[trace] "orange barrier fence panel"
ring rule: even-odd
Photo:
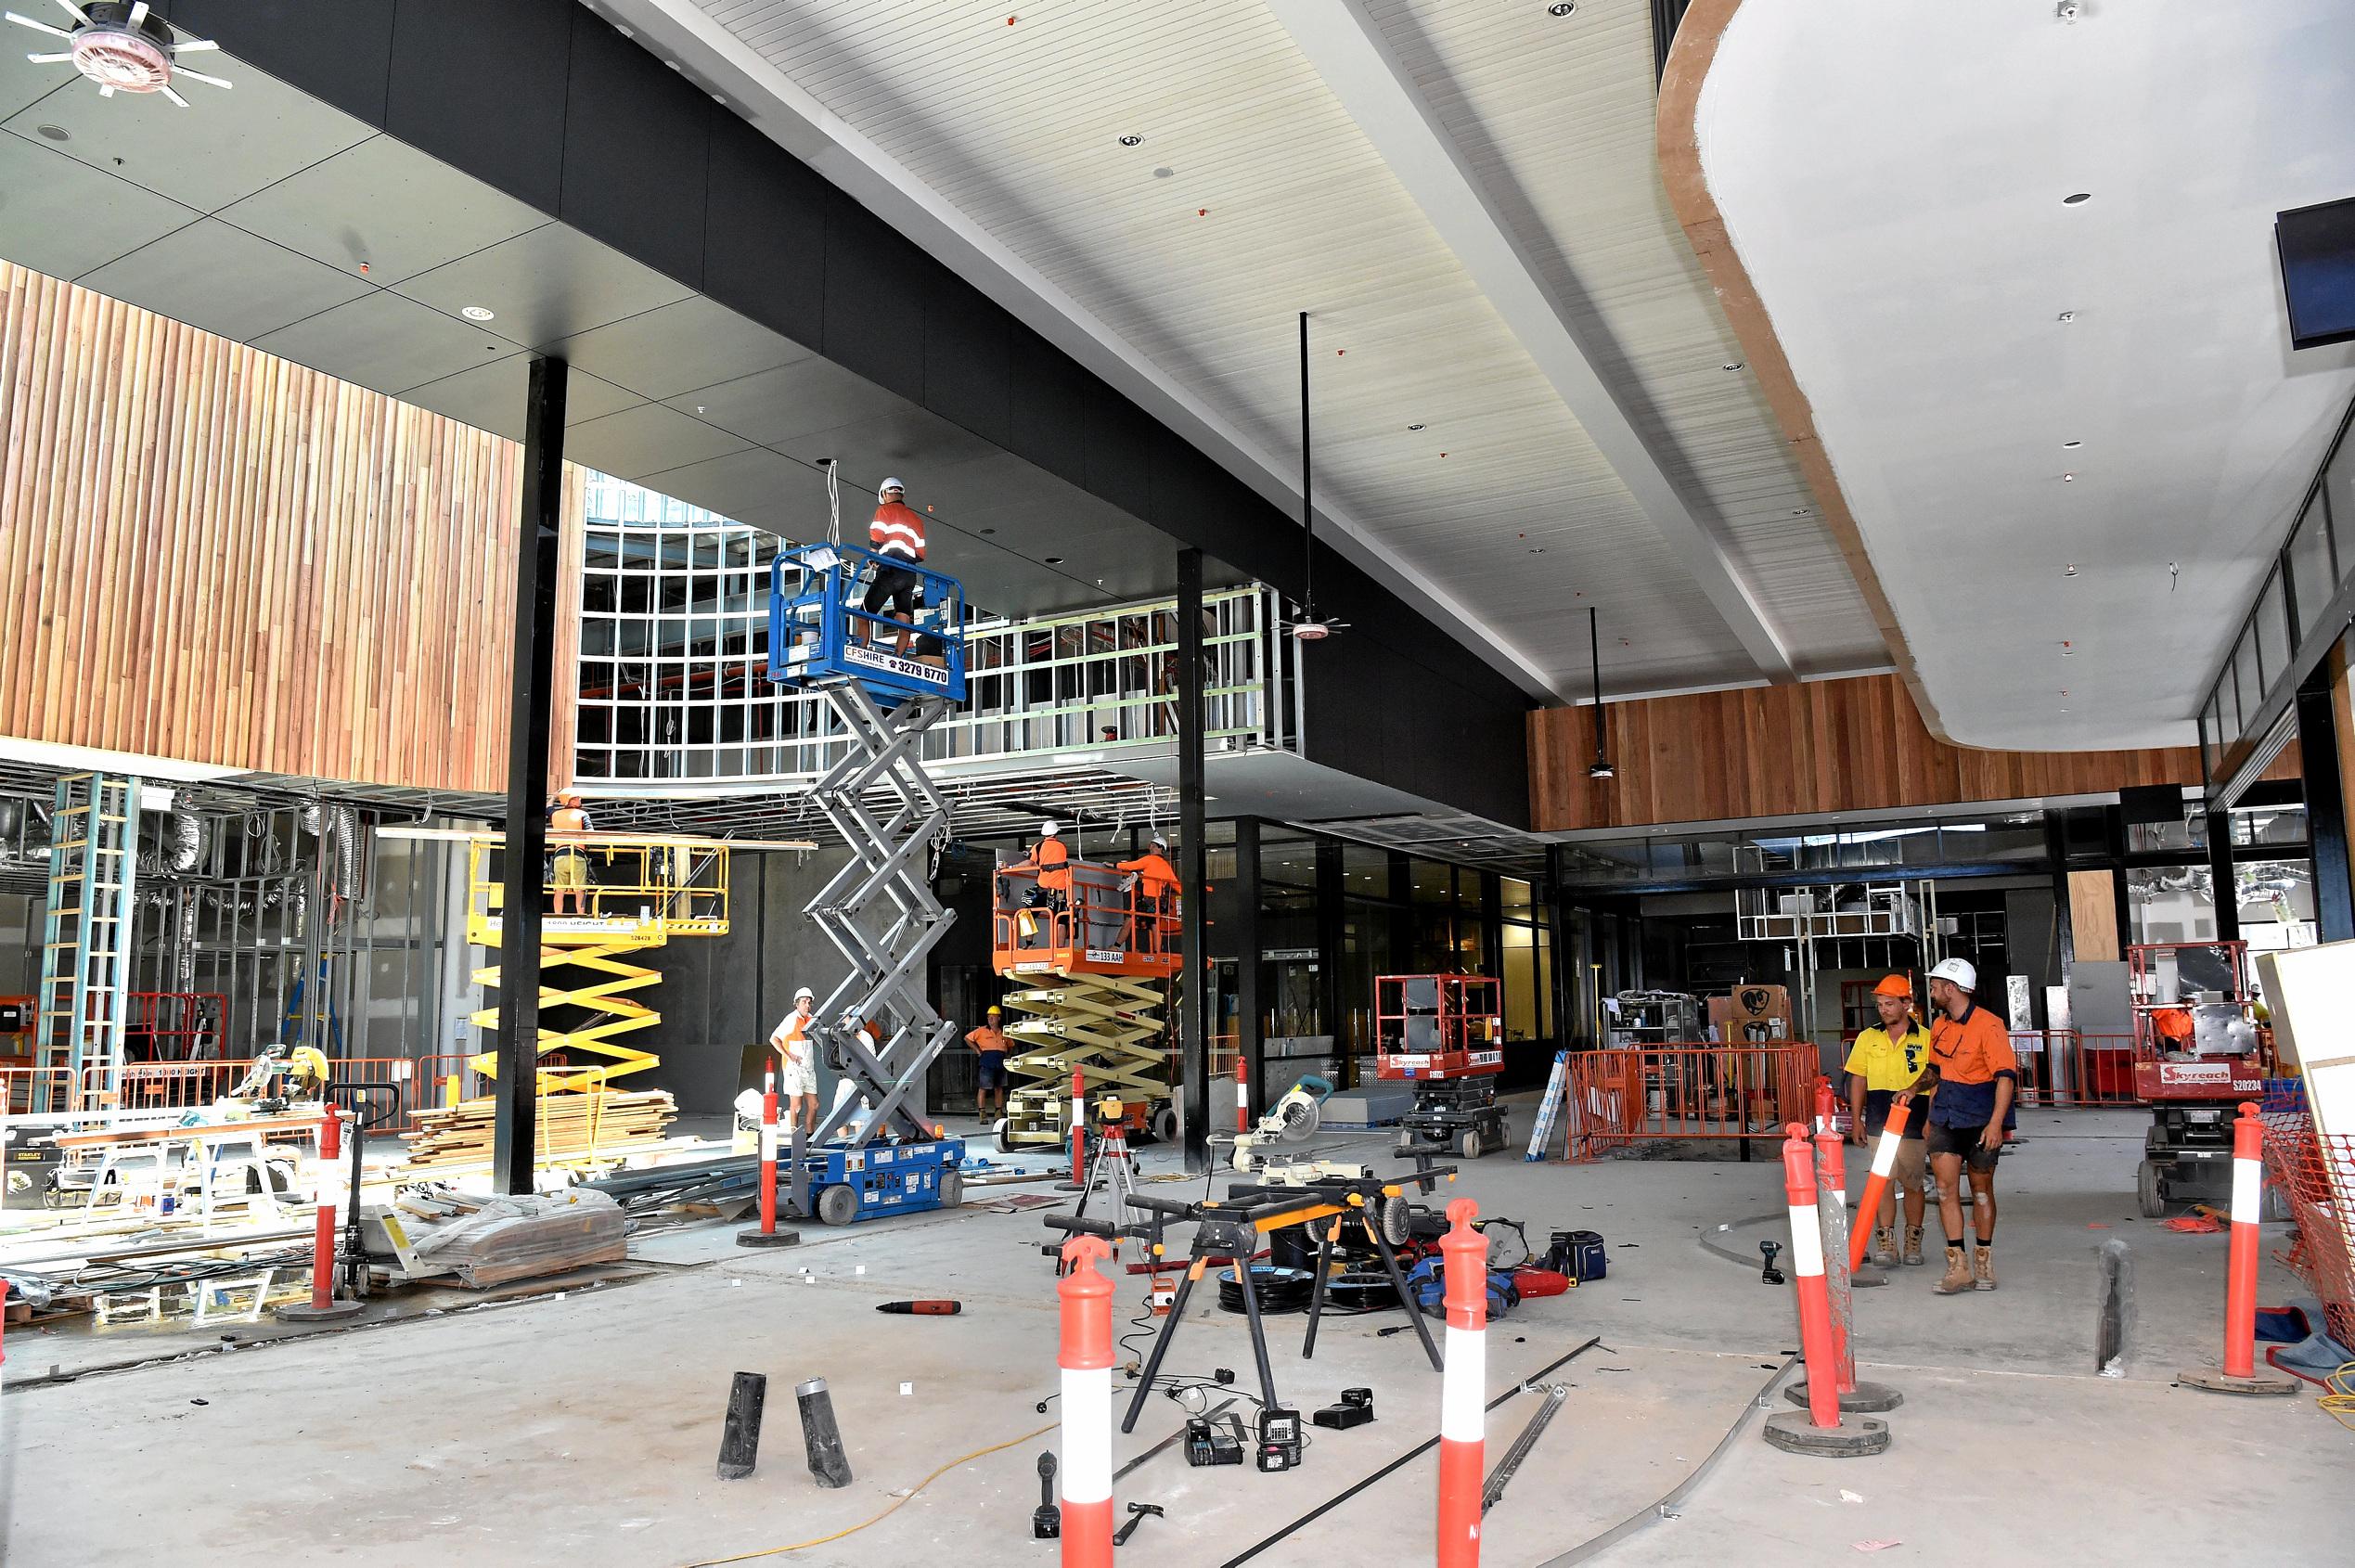
[[[1570,1161],[1590,1160],[1606,1150],[1646,1140],[1772,1137],[1784,1123],[1810,1118],[1818,1073],[1815,1047],[1803,1043],[1766,1046],[1694,1043],[1604,1049],[1575,1053],[1569,1058],[1564,1110]]]

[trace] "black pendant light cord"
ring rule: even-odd
[[[1313,575],[1313,555],[1312,467],[1310,452],[1310,415],[1308,344],[1308,313],[1303,311],[1298,314],[1300,385],[1303,461],[1302,512],[1304,533],[1304,580],[1303,620],[1314,621]]]
[[[1589,772],[1598,777],[1606,776],[1610,766],[1605,752],[1599,648],[1598,609],[1589,606],[1589,633],[1594,716],[1595,759]]]

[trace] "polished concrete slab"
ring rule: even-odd
[[[3,1398],[8,1562],[145,1563],[167,1539],[181,1561],[225,1562],[301,1541],[320,1560],[364,1564],[689,1564],[858,1531],[773,1560],[830,1563],[940,1559],[978,1565],[1050,1563],[1055,1549],[1028,1538],[1037,1455],[1053,1444],[1055,1300],[1037,1214],[961,1211],[831,1231],[809,1226],[802,1248],[731,1254],[682,1234],[633,1279],[498,1306],[20,1390]],[[1756,1396],[1795,1343],[1790,1292],[1758,1283],[1755,1241],[1779,1227],[1780,1168],[1769,1162],[1624,1160],[1572,1168],[1494,1155],[1468,1168],[1453,1190],[1543,1232],[1592,1227],[1609,1242],[1610,1276],[1556,1299],[1529,1302],[1489,1335],[1492,1395],[1594,1338],[1598,1343],[1549,1375],[1571,1385],[1565,1408],[1486,1524],[1486,1562],[1544,1564],[1631,1515],[1650,1520],[1595,1562],[1812,1563],[1885,1539],[1892,1561],[2237,1558],[2235,1541],[2283,1563],[2342,1560],[2355,1509],[2344,1482],[2355,1440],[2306,1397],[2237,1404],[2168,1386],[2176,1367],[2215,1356],[2225,1239],[2178,1234],[2133,1217],[2134,1119],[2089,1112],[2024,1126],[2031,1140],[2002,1165],[2001,1290],[1938,1299],[1927,1266],[1857,1298],[1864,1374],[1904,1391],[1885,1457],[1805,1461],[1769,1450],[1755,1433]],[[1132,1562],[1223,1565],[1413,1448],[1435,1431],[1438,1382],[1394,1313],[1329,1322],[1312,1363],[1299,1360],[1299,1318],[1270,1322],[1279,1392],[1308,1408],[1358,1383],[1375,1389],[1376,1422],[1315,1437],[1298,1472],[1194,1471],[1166,1451],[1121,1482],[1119,1497],[1162,1505],[1121,1554]],[[1423,1455],[1248,1560],[1268,1564],[1429,1562],[1435,1472]],[[819,1490],[804,1471],[791,1386],[813,1374],[829,1379],[856,1480],[843,1491]],[[724,1484],[713,1472],[730,1374],[767,1372],[771,1397],[759,1470]],[[1169,1368],[1254,1383],[1242,1323],[1204,1303],[1179,1329]],[[2125,1240],[2135,1266],[2122,1377],[2094,1374],[2103,1242]],[[1124,1461],[1180,1427],[1178,1407],[1157,1397],[1115,1452]],[[886,1317],[876,1304],[916,1294],[960,1298],[957,1317]],[[1654,1504],[1687,1482],[1737,1421],[1747,1423],[1667,1519]],[[1537,1405],[1522,1393],[1489,1418],[1493,1454]],[[1193,1191],[1152,1150],[1140,1162],[1161,1192]],[[1124,1320],[1142,1284],[1120,1279]],[[1382,1134],[1332,1142],[1380,1151]],[[2295,1288],[2269,1271],[2268,1300]]]

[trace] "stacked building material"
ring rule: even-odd
[[[674,1098],[666,1091],[628,1092],[598,1090],[544,1095],[537,1099],[537,1158],[543,1162],[572,1161],[610,1154],[618,1156],[663,1140],[676,1113]],[[407,1170],[423,1171],[487,1164],[493,1156],[494,1100],[483,1098],[418,1112],[418,1132],[405,1136],[408,1144]]]
[[[475,1199],[436,1189],[405,1196],[399,1202],[408,1240],[405,1263],[413,1263],[412,1278],[451,1274],[467,1286],[482,1288],[570,1272],[594,1264],[622,1262],[625,1252],[625,1221],[622,1209],[606,1194],[574,1188],[560,1194]]]

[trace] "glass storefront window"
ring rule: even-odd
[[[1344,890],[1350,896],[1384,899],[1396,896],[1391,885],[1391,855],[1387,851],[1353,844],[1343,846]]]
[[[2300,640],[2312,632],[2337,590],[2332,564],[2332,534],[2319,494],[2309,505],[2291,536],[2287,548],[2299,622],[2297,630]]]
[[[1499,906],[1509,917],[1517,912],[1525,912],[1530,908],[1532,898],[1531,885],[1528,881],[1510,877],[1499,877]]]

